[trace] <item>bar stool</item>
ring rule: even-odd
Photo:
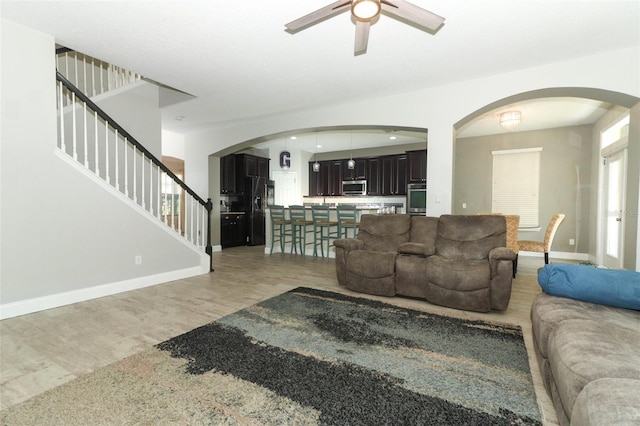
[[[326,205],[316,205],[312,207],[313,230],[314,236],[314,245],[313,256],[317,258],[317,247],[320,246],[322,258],[324,258],[324,243],[326,240],[327,252],[327,258],[329,255],[330,239],[338,237],[338,221],[330,221],[330,208]],[[332,228],[336,229],[332,232]]]
[[[338,205],[337,208],[338,232],[338,238],[349,238],[348,233],[349,229],[351,229],[353,233],[352,238],[356,238],[358,231],[359,227],[358,216],[357,210],[355,205]]]
[[[312,230],[307,230],[307,224],[310,228],[314,221],[306,219],[306,211],[304,206],[300,205],[291,205],[289,208],[289,214],[291,223],[293,238],[292,248],[291,252],[295,251],[296,255],[298,252],[298,246],[300,246],[301,255],[305,257],[306,245],[313,244],[313,242],[307,243],[306,240],[306,234]]]
[[[292,233],[290,225],[292,221],[285,218],[285,208],[281,205],[270,205],[271,231],[271,241],[270,256],[273,252],[274,242],[278,241],[280,245],[281,254],[284,255],[284,248],[287,236],[292,237]]]

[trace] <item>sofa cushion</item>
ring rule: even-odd
[[[628,270],[615,270],[596,268],[582,265],[570,264],[545,265],[538,273],[538,281],[543,290],[548,294],[629,309],[640,310],[640,273]]]
[[[611,327],[625,327],[636,322],[640,322],[640,313],[635,311],[615,308],[603,305],[595,304],[567,298],[557,297],[542,293],[534,299],[531,309],[531,318],[533,334],[537,348],[544,358],[548,358],[548,340],[551,333],[562,321],[570,319],[592,319],[607,323]]]
[[[565,411],[569,419],[576,399],[587,383],[602,378],[624,378],[640,380],[640,322],[630,321],[626,327],[613,327],[609,324],[598,320],[575,319],[562,321],[560,326],[556,327],[549,337],[548,350],[548,359],[550,364],[552,375]]]
[[[576,398],[571,417],[571,424],[576,426],[605,425],[626,425],[631,426],[640,424],[640,381],[632,379],[604,378],[589,382]]]
[[[443,215],[439,219],[436,241],[436,254],[446,258],[455,259],[479,260],[487,259],[491,249],[506,246],[506,224],[503,216],[476,215]]]
[[[363,277],[372,278],[379,278],[394,275],[395,271],[395,264],[396,252],[381,252],[361,250],[357,250],[349,252],[347,259],[347,271],[351,272]]]
[[[437,234],[438,222],[438,217],[420,216],[411,216],[410,242],[423,244],[429,246],[435,246],[435,242]]]
[[[427,259],[427,281],[432,284],[454,291],[466,292],[481,289],[488,289],[490,285],[490,265],[486,260],[470,261],[462,261],[436,256],[432,256]]]
[[[423,244],[419,243],[409,242],[401,244],[398,248],[398,252],[401,254],[413,255],[426,257],[435,254],[435,246]]]
[[[374,251],[391,252],[395,252],[400,244],[405,243],[409,241],[410,221],[410,216],[405,214],[387,215],[379,215],[363,214],[361,218],[359,230],[357,238],[364,242],[365,250]]]

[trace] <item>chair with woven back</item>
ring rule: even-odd
[[[549,264],[549,254],[556,231],[565,217],[565,214],[556,214],[551,219],[547,227],[545,234],[544,241],[536,241],[524,240],[518,241],[519,250],[524,251],[544,253],[545,264]]]

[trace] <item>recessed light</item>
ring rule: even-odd
[[[290,139],[293,140],[297,140],[297,136],[291,136]]]
[[[175,116],[175,120],[179,121],[183,121],[186,117],[182,115],[177,115],[179,116]]]
[[[324,146],[320,145],[316,145],[316,148],[321,148]]]
[[[395,136],[390,136],[389,139],[391,140],[395,140],[398,138]]]

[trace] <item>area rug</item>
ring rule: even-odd
[[[58,387],[0,413],[0,424],[94,424],[332,425],[541,425],[521,329],[517,326],[456,319],[398,307],[376,301],[301,287],[265,301],[166,341],[150,349]]]

